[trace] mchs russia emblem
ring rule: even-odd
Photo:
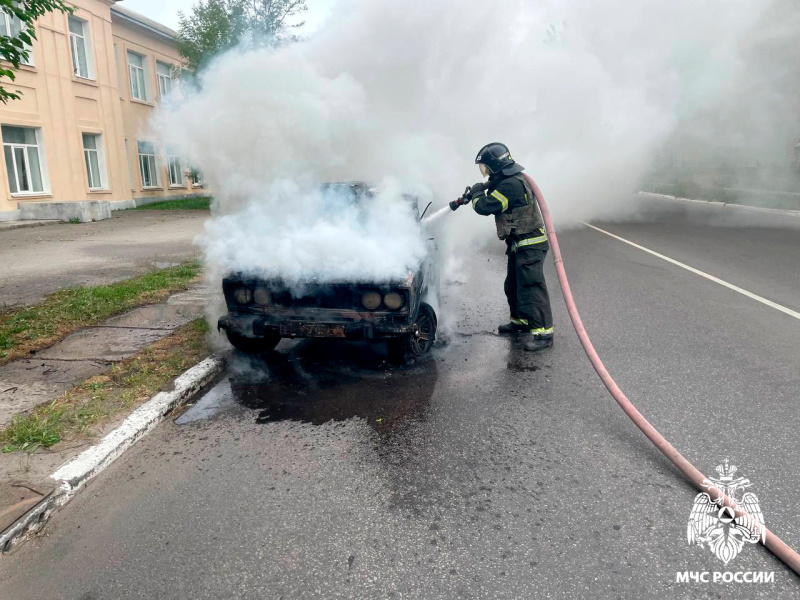
[[[695,498],[687,528],[688,543],[707,548],[726,564],[735,558],[747,543],[756,543],[763,540],[765,535],[764,518],[757,496],[749,489],[752,485],[749,479],[736,475],[738,469],[726,459],[724,463],[716,467],[717,477],[711,477],[705,480],[703,486],[708,489],[714,486],[722,493],[717,500],[712,500],[708,493],[700,493]],[[736,516],[733,509],[724,505],[723,500],[726,495],[735,502],[750,516]]]

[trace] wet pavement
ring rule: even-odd
[[[521,351],[521,340],[494,335],[491,330],[505,318],[502,250],[495,245],[475,251],[466,285],[449,287],[444,303],[448,333],[429,358],[405,367],[391,365],[381,345],[286,340],[262,359],[230,354],[228,373],[176,419],[160,427],[105,472],[38,537],[0,561],[0,596],[12,598],[427,598],[787,598],[800,596],[800,580],[760,546],[747,546],[727,567],[707,550],[686,544],[686,528],[696,492],[632,425],[604,391],[571,331],[551,266],[547,268],[558,329],[555,348],[534,356]],[[706,475],[727,458],[753,483],[769,527],[791,545],[800,546],[798,452],[800,324],[795,319],[593,231],[581,230],[561,234],[567,269],[588,330],[605,362],[634,403]],[[712,273],[790,306],[800,288],[800,234],[799,230],[721,227],[684,221],[684,214],[666,211],[659,224],[615,224],[602,227]],[[685,571],[762,571],[774,573],[774,584],[676,583],[676,574]],[[675,244],[675,232],[691,232]]]
[[[343,421],[359,417],[379,430],[390,429],[414,418],[415,413],[423,412],[428,403],[437,379],[436,359],[429,357],[410,366],[395,366],[389,362],[383,346],[366,343],[349,343],[305,340],[297,342],[285,342],[281,352],[275,352],[263,357],[229,355],[229,375],[175,421],[180,425],[214,417],[228,409],[243,407],[259,411],[255,420],[260,423],[294,420],[320,425],[333,421]]]

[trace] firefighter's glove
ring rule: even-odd
[[[483,182],[478,182],[471,187],[468,195],[470,199],[482,194],[488,189],[488,185]]]

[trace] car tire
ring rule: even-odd
[[[436,315],[432,307],[426,303],[422,303],[415,319],[415,332],[387,340],[387,346],[390,358],[395,362],[404,363],[421,357],[431,350],[434,342],[438,323]]]
[[[233,347],[242,352],[248,354],[260,354],[268,351],[274,349],[281,340],[280,336],[270,336],[254,338],[246,337],[237,333],[226,330],[226,336]]]

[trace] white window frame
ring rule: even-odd
[[[159,91],[159,95],[162,99],[171,92],[173,84],[172,71],[174,67],[171,64],[156,60],[156,71]],[[158,71],[159,66],[167,67],[169,74],[165,75]]]
[[[130,87],[131,99],[147,102],[149,97],[147,79],[147,56],[128,50],[126,51],[126,61],[128,68]],[[142,62],[142,66],[131,64],[130,59],[131,55],[140,57]],[[137,96],[135,89],[140,92]],[[136,82],[136,86],[134,88],[134,82]]]
[[[2,15],[2,25],[0,25],[0,34],[12,37],[11,24],[12,19],[15,19],[20,22],[20,32],[25,31],[25,26],[19,18],[4,12],[5,11],[0,10],[0,15]],[[25,43],[25,46],[28,51],[28,57],[27,61],[23,60],[20,64],[33,67],[35,66],[33,58],[33,47]]]
[[[142,188],[146,190],[151,189],[160,189],[160,171],[157,159],[157,152],[154,143],[146,140],[137,140],[137,153],[139,162],[140,174],[142,181]],[[146,162],[154,178],[150,185],[147,185],[145,179],[145,164]],[[149,144],[153,150],[152,153],[143,153],[139,144]]]
[[[81,138],[87,172],[87,184],[90,191],[108,191],[107,170],[104,148],[103,137],[101,133],[87,132],[81,132]],[[90,161],[90,154],[95,154],[98,167],[98,174],[99,181],[94,182],[91,172]],[[85,148],[85,136],[93,136],[95,139],[95,149]]]
[[[11,192],[11,197],[19,197],[49,195],[50,191],[43,146],[41,128],[35,127],[28,127],[10,124],[3,124],[2,126],[24,129],[33,129],[36,141],[36,144],[15,143],[2,141],[4,150],[3,154],[5,162],[5,147],[11,148],[12,164],[12,168],[14,175],[17,192]],[[19,178],[19,172],[17,168],[17,159],[15,149],[23,149],[24,170],[28,173],[30,187],[32,187],[32,181],[30,181],[30,161],[28,148],[35,147],[37,151],[42,188],[42,190],[36,190],[20,191]],[[9,180],[9,191],[11,188],[11,183]],[[0,130],[0,139],[2,139],[2,134]]]
[[[88,21],[72,15],[68,15],[68,28],[71,54],[73,66],[73,73],[76,78],[90,80],[95,80],[93,57]],[[83,46],[86,59],[86,74],[80,73],[80,62],[78,58],[78,50],[77,46],[80,42]],[[82,30],[82,34],[73,33],[69,28],[69,21],[73,21],[79,24]]]
[[[166,150],[168,177],[169,175],[169,188],[186,188],[186,181],[184,173],[184,168],[183,161],[179,154],[167,148]]]

